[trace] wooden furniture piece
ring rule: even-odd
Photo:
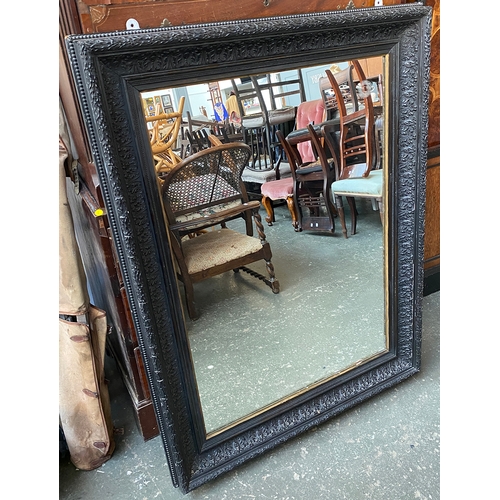
[[[426,188],[426,204],[424,250],[424,296],[440,289],[440,0],[426,0],[426,5],[433,7],[431,39],[430,80],[428,146],[428,154]]]
[[[334,77],[341,91],[342,99],[348,112],[358,111],[359,107],[358,100],[353,78],[353,66],[350,62],[347,68],[337,73],[333,73],[329,70]],[[324,103],[326,113],[325,120],[331,120],[339,116],[339,111],[337,101],[337,97],[333,89],[329,78],[327,76],[319,78],[319,85],[320,93]]]
[[[126,29],[127,20],[134,18],[142,28],[157,28],[162,26],[204,23],[209,19],[220,21],[289,15],[338,9],[372,7],[375,0],[339,0],[333,8],[330,0],[319,0],[309,3],[298,0],[283,0],[266,4],[248,2],[236,8],[225,0],[202,0],[202,9],[199,0],[180,0],[181,8],[172,9],[172,0],[159,0],[155,2],[136,0],[59,0],[59,59],[59,93],[78,156],[78,174],[74,168],[67,174],[75,185],[75,197],[80,210],[75,216],[81,239],[81,248],[86,255],[87,278],[99,306],[107,311],[110,324],[109,344],[119,362],[120,372],[126,384],[140,432],[146,440],[159,434],[143,364],[143,359],[130,313],[107,216],[103,210],[103,197],[90,150],[89,142],[68,63],[64,41],[66,35],[101,33]],[[429,106],[429,116],[426,223],[425,238],[425,294],[439,289],[440,243],[440,10],[440,0],[426,0],[426,4],[434,8],[431,44],[431,82]],[[407,0],[384,0],[384,6],[411,3]]]
[[[338,214],[331,197],[331,185],[334,180],[335,168],[333,161],[329,162],[326,157],[310,162],[303,161],[297,148],[297,142],[293,146],[278,130],[277,134],[289,160],[293,179],[293,199],[298,215],[298,230],[323,231],[333,233],[335,228],[334,218]],[[302,140],[311,140],[314,127],[311,123],[307,127],[309,135],[302,134]],[[322,145],[319,151],[324,152]]]
[[[343,207],[342,196],[346,197],[350,206],[351,218],[351,235],[356,234],[357,214],[355,203],[355,197],[375,198],[379,206],[381,219],[383,223],[383,170],[373,170],[377,162],[375,138],[375,125],[372,100],[370,95],[365,96],[362,108],[355,112],[348,113],[343,99],[341,90],[333,74],[328,69],[326,73],[337,97],[337,102],[340,115],[340,137],[338,143],[335,128],[331,125],[323,125],[323,134],[333,157],[338,157],[336,181],[332,183],[331,188],[339,215],[344,235],[347,239],[347,232]],[[365,80],[363,72],[357,61],[352,61],[360,80]],[[313,143],[318,149],[321,145],[317,136],[312,129]],[[324,151],[319,151],[322,162],[326,162],[326,155]]]
[[[150,139],[153,156],[155,163],[155,169],[158,174],[168,171],[181,161],[181,158],[176,151],[178,137],[182,122],[182,115],[185,101],[185,97],[181,95],[179,102],[177,111],[169,113],[160,113],[153,116],[146,116],[146,123],[152,123],[151,135]]]
[[[267,130],[266,109],[262,106],[260,97],[251,77],[246,82],[239,85],[233,78],[231,81],[232,85],[239,109],[242,131],[243,141],[251,147],[251,155],[248,167],[249,171],[255,172],[259,174],[266,172],[263,176],[256,175],[247,181],[252,182],[261,183],[265,182],[270,178],[276,178],[270,154],[269,141]]]
[[[292,225],[295,231],[299,231],[299,214],[293,196],[293,190],[294,182],[292,177],[285,178],[267,182],[261,185],[261,191],[262,197],[261,202],[267,212],[266,221],[270,226],[275,222],[273,201],[282,200],[286,200],[287,204],[292,220]],[[301,102],[297,108],[296,119],[296,129],[306,128],[309,123],[322,123],[325,111],[322,99]],[[297,148],[303,162],[313,162],[317,160],[311,145],[310,141],[307,139],[297,144]],[[287,157],[287,162],[294,161]],[[280,134],[284,136],[283,131],[280,130]]]
[[[276,136],[276,131],[280,129],[285,136],[295,127],[296,115],[298,105],[306,100],[302,71],[300,68],[291,72],[286,73],[293,73],[285,77],[278,73],[268,73],[262,78],[252,76],[251,80],[256,91],[260,107],[264,113],[268,147],[269,153],[273,168],[276,172],[276,179],[280,179],[280,171],[279,167],[283,156],[283,151],[280,143]],[[286,79],[281,80],[282,76]]]
[[[262,197],[261,202],[267,212],[266,221],[271,227],[275,221],[273,201],[281,200],[285,200],[291,216],[292,221],[292,225],[295,231],[299,231],[298,220],[298,215],[293,197],[293,178],[287,177],[282,179],[266,182],[261,187],[261,191]]]
[[[243,181],[248,185],[251,192],[260,198],[262,185],[268,182],[292,176],[287,165],[280,168],[283,152],[279,141],[276,136],[276,130],[281,130],[285,135],[294,129],[297,105],[305,100],[305,93],[301,69],[297,69],[291,77],[280,82],[277,74],[266,74],[258,76],[251,76],[243,83],[238,85],[236,81],[232,80],[233,91],[239,107],[243,137],[243,141],[250,145],[252,152],[251,159],[243,174]]]
[[[297,126],[295,130],[287,136],[287,140],[292,146],[296,146],[300,153],[302,161],[313,161],[317,160],[317,155],[311,148],[311,141],[308,139],[309,133],[307,126],[310,123],[316,124],[315,131],[320,135],[323,122],[328,122],[331,126],[336,125],[338,131],[340,126],[339,111],[337,103],[337,97],[327,76],[319,78],[318,84],[321,96],[322,106],[321,112],[322,118],[317,115],[314,120],[309,119],[309,111],[306,117],[299,116],[297,120]],[[340,89],[345,109],[349,112],[357,111],[359,108],[359,102],[354,84],[353,73],[353,64],[349,61],[349,67],[336,73],[332,73]]]
[[[219,143],[242,142],[243,140],[242,132],[232,123],[209,122],[205,123],[204,122],[192,119],[190,113],[187,111],[188,126],[184,131],[185,136],[189,142],[188,153],[184,157],[212,146],[209,138],[216,137],[219,139]]]
[[[315,99],[317,100],[307,101],[300,104],[297,110],[296,123],[296,130],[307,129],[307,124],[321,124],[326,118],[326,111],[323,99]],[[315,152],[312,148],[311,142],[307,140],[297,143],[297,148],[301,157],[304,162],[313,161],[317,159]]]
[[[273,293],[279,293],[279,283],[276,278],[271,260],[272,255],[271,248],[266,239],[258,210],[261,204],[257,201],[249,201],[241,176],[250,156],[250,146],[240,143],[231,143],[212,147],[191,155],[175,167],[164,177],[162,187],[162,198],[170,236],[169,240],[178,266],[178,277],[183,284],[188,313],[191,319],[196,319],[198,315],[195,305],[193,284],[197,282],[231,270],[235,272],[242,270],[262,281],[272,289]],[[265,260],[268,278],[246,267],[249,263]],[[227,227],[225,223],[240,218],[245,221],[245,233]],[[259,237],[253,237],[253,228],[251,214]]]

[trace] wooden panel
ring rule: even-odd
[[[342,10],[348,6],[359,8],[373,7],[375,0],[338,0],[334,2],[330,0],[309,0],[305,2],[301,0],[256,0],[249,2],[232,2],[225,0],[176,0],[160,1],[94,0],[76,0],[84,33],[106,32],[126,29],[126,23],[128,19],[132,18],[139,22],[140,28],[156,28],[167,25],[179,25],[265,17],[337,10]],[[392,5],[411,2],[397,0],[385,0],[383,5]]]
[[[97,196],[92,178],[96,176],[96,169],[92,162],[89,142],[86,135],[83,119],[79,106],[75,97],[76,91],[73,80],[70,76],[71,72],[68,58],[64,43],[65,36],[71,33],[79,33],[81,29],[77,9],[73,2],[60,0],[59,21],[59,94],[64,110],[69,129],[70,129],[74,144],[81,168],[80,172],[90,191],[95,199]],[[74,182],[79,179],[72,171],[69,175]]]
[[[92,290],[94,304],[106,311],[111,329],[107,345],[113,354],[132,401],[138,426],[144,439],[150,439],[159,433],[150,393],[127,298],[124,292],[122,279],[117,263],[113,242],[109,234],[109,224],[106,217],[94,217],[94,208],[103,206],[103,201],[95,167],[93,163],[80,109],[70,71],[64,41],[65,35],[82,33],[82,29],[75,0],[60,0],[59,47],[60,52],[59,71],[59,93],[71,133],[74,139],[79,161],[80,176],[71,174],[71,179],[79,185],[78,195],[71,189],[75,227],[90,289]]]
[[[113,242],[109,234],[109,225],[106,216],[95,217],[93,208],[99,205],[82,183],[82,190],[77,194],[69,188],[68,195],[75,223],[75,231],[93,303],[107,312],[108,322],[111,328],[106,344],[111,350],[123,377],[125,384],[133,402],[137,420],[144,439],[148,439],[158,434],[158,429],[145,372],[140,353],[127,298],[124,291],[121,275],[117,266]]]
[[[430,83],[429,110],[429,123],[428,142],[429,148],[433,148],[439,146],[440,142],[440,0],[427,0],[426,5],[433,7],[433,13],[431,37]]]
[[[360,59],[359,62],[362,68],[366,78],[373,78],[379,75],[383,74],[383,61],[382,57],[375,57],[377,58],[364,59]]]
[[[427,172],[427,189],[424,252],[424,270],[425,274],[424,289],[431,293],[440,289],[439,279],[440,269],[440,156],[439,152],[440,146],[440,0],[427,0],[426,5],[433,7],[431,38],[430,79],[429,112],[428,145],[429,149],[429,156]]]
[[[429,159],[427,171],[427,186],[425,234],[424,247],[424,270],[434,266],[439,266],[440,260],[440,157]]]

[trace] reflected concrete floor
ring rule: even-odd
[[[422,360],[421,371],[409,379],[335,418],[278,447],[186,495],[172,486],[160,437],[145,442],[137,429],[129,397],[118,375],[112,359],[107,359],[106,375],[109,380],[114,427],[124,432],[115,434],[116,449],[111,459],[95,471],[76,470],[67,456],[60,460],[59,474],[60,500],[105,500],[109,499],[138,500],[171,500],[184,498],[194,500],[272,499],[276,500],[343,499],[399,500],[404,499],[437,500],[440,496],[440,473],[439,383],[440,377],[439,346],[440,293],[424,296]],[[363,223],[360,218],[360,235]]]
[[[287,206],[276,206],[276,224],[265,229],[273,254],[272,260],[280,286],[280,294],[274,294],[264,283],[241,272],[237,274],[230,272],[195,284],[195,295],[201,318],[186,322],[207,433],[211,432],[294,393],[309,385],[341,372],[387,349],[384,329],[383,250],[382,228],[379,212],[373,210],[369,200],[360,200],[357,204],[359,215],[358,233],[352,237],[344,238],[337,219],[335,234],[306,231],[298,233],[293,230]],[[266,275],[265,263],[261,261],[247,266]],[[242,222],[238,222],[240,231],[244,229]]]

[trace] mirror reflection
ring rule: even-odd
[[[174,88],[168,86],[142,93],[142,102],[156,171],[179,275],[179,292],[185,300],[185,321],[203,416],[208,437],[387,352],[383,215],[384,117],[384,56],[357,61],[346,61],[270,74],[242,75],[233,79]],[[257,247],[232,257],[228,248],[236,248],[248,233],[258,243]],[[204,263],[198,271],[190,270],[193,259]],[[252,206],[260,207],[256,221],[252,214]],[[243,273],[230,271],[242,265]],[[241,142],[245,147],[228,147]]]

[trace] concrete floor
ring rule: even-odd
[[[137,429],[128,395],[111,358],[107,359],[107,377],[110,381],[109,390],[112,403],[112,415],[115,428],[124,432],[115,434],[116,448],[111,459],[93,472],[76,470],[67,456],[60,460],[60,500],[95,499],[167,500],[184,498],[224,500],[251,499],[297,500],[320,499],[364,499],[399,500],[406,499],[437,500],[440,496],[440,359],[439,352],[440,296],[438,292],[424,297],[422,364],[420,373],[355,408],[211,482],[186,495],[172,486],[160,437],[145,442]],[[358,221],[359,242],[368,228],[366,219]],[[337,233],[335,245],[353,243],[358,235],[346,241]],[[376,213],[370,215],[376,228],[381,223]],[[279,228],[280,220],[273,228]]]

